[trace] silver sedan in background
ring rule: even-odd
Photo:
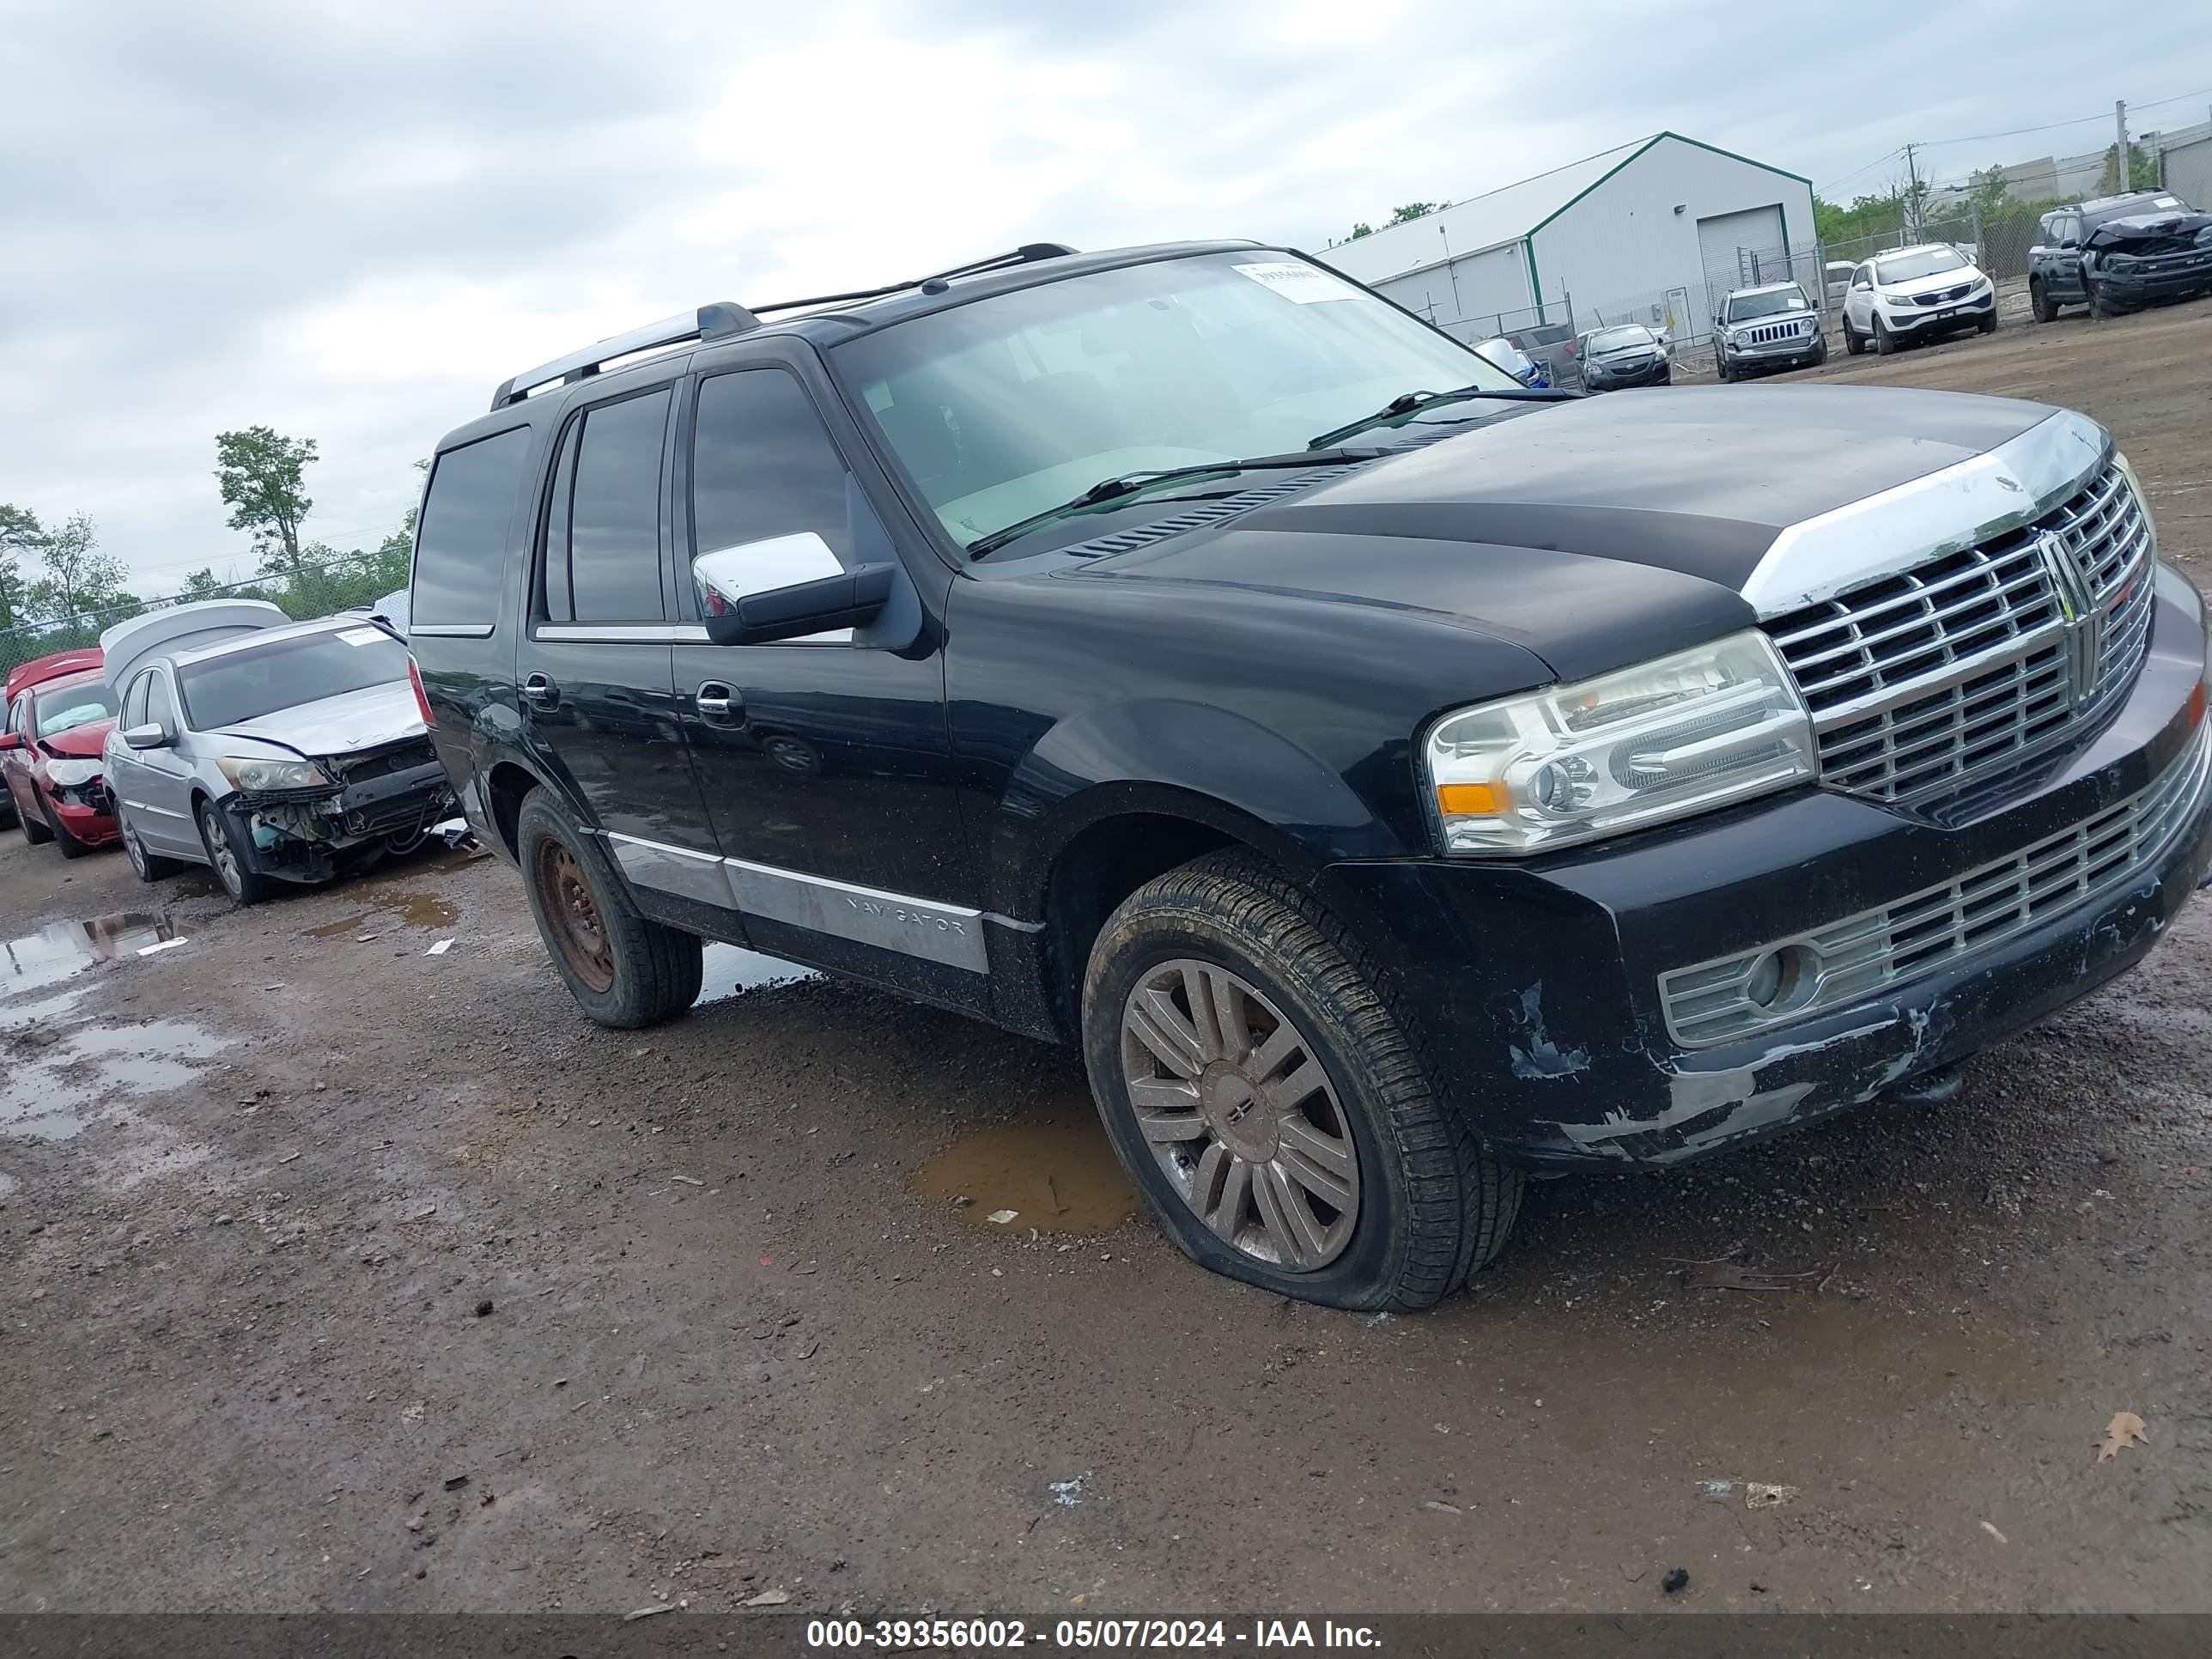
[[[315,884],[359,870],[390,853],[410,850],[455,809],[450,786],[427,735],[427,711],[407,647],[382,624],[355,616],[294,623],[263,602],[215,601],[162,610],[117,625],[101,636],[122,711],[103,754],[126,851],[139,878],[151,882],[184,863],[210,866],[237,902],[254,903],[278,881]]]

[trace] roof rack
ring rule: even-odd
[[[624,356],[690,341],[710,343],[759,328],[763,313],[877,298],[915,289],[937,291],[950,279],[1075,253],[1075,248],[1059,243],[1037,243],[917,278],[870,289],[777,302],[750,308],[732,302],[716,302],[599,342],[519,374],[499,385],[491,404],[493,410],[525,400],[532,391],[556,381],[570,384],[599,373],[605,364]]]
[[[705,342],[734,336],[760,326],[758,316],[734,302],[716,302],[605,340],[539,366],[500,384],[491,406],[494,410],[524,400],[532,390],[555,381],[571,382],[598,374],[605,362],[644,351],[691,340]]]

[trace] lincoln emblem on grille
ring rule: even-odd
[[[2103,662],[2105,617],[2087,577],[2069,542],[2057,532],[2046,531],[2039,537],[2038,547],[2063,620],[2073,704],[2078,708],[2088,701],[2096,689]]]

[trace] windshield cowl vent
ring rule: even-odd
[[[1371,461],[1352,465],[1319,469],[1261,485],[1218,500],[1198,503],[1172,516],[1111,532],[1060,550],[1080,556],[1100,556],[1128,552],[1164,539],[1214,526],[1316,485],[1324,478],[1340,478],[1355,474],[1375,464]]]

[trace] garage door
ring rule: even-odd
[[[1720,294],[1756,283],[1784,280],[1790,276],[1784,238],[1782,209],[1777,204],[1698,220],[1700,257],[1709,283]]]

